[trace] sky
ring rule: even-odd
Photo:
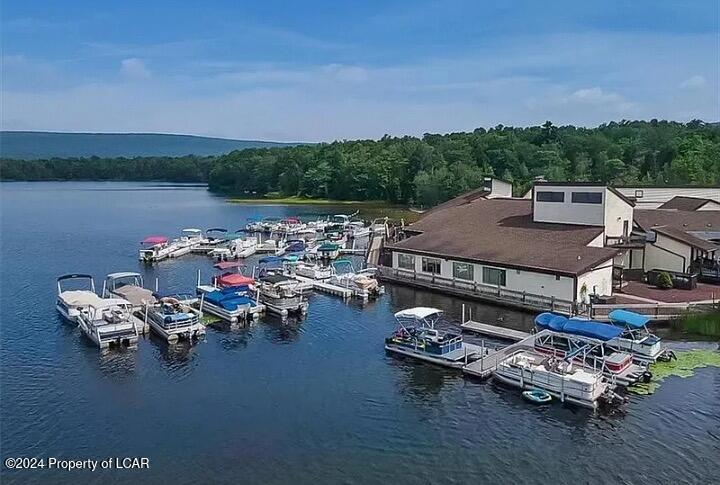
[[[479,127],[536,125],[545,122],[591,126],[622,119],[720,120],[719,81],[719,4],[718,0],[488,1],[321,1],[299,2],[268,0],[256,2],[206,0],[201,2],[72,0],[67,2],[3,0],[0,16],[2,78],[0,127],[5,130],[180,133],[233,138],[308,142],[469,131]]]

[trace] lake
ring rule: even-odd
[[[322,206],[270,206],[231,204],[201,188],[148,183],[1,183],[0,380],[2,456],[101,460],[111,457],[148,457],[149,470],[1,470],[3,483],[243,483],[416,484],[439,483],[718,483],[720,448],[720,369],[699,369],[692,378],[670,377],[653,396],[633,396],[622,410],[608,415],[560,405],[534,407],[523,400],[517,390],[465,379],[456,372],[393,358],[384,353],[383,338],[394,330],[393,312],[416,305],[441,307],[455,325],[460,319],[462,300],[389,284],[385,296],[365,305],[318,294],[311,297],[307,318],[284,322],[268,316],[246,329],[210,326],[205,340],[194,346],[169,346],[155,338],[142,338],[136,350],[100,353],[76,327],[62,321],[55,311],[56,277],[67,272],[92,273],[98,285],[110,271],[142,271],[148,284],[158,278],[163,292],[192,290],[198,268],[208,280],[213,271],[210,259],[196,254],[146,267],[137,261],[138,242],[151,233],[175,236],[182,227],[243,227],[249,217],[325,214],[352,210]],[[532,315],[467,301],[477,319],[530,329]]]

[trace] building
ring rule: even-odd
[[[642,269],[643,274],[656,269],[688,274],[694,265],[709,264],[720,257],[720,211],[709,210],[703,211],[668,209],[636,209],[634,215],[634,232],[627,240],[628,247],[622,264],[625,269]],[[615,247],[623,247],[622,242]]]
[[[720,204],[720,187],[677,186],[649,187],[651,186],[619,186],[615,188],[625,196],[634,200],[638,209],[655,209],[668,202],[675,197],[709,199]]]
[[[672,209],[637,209],[633,200],[615,188],[596,184],[535,182],[529,198],[488,197],[487,190],[479,189],[446,202],[425,213],[420,220],[405,229],[405,238],[387,247],[390,278],[436,289],[458,289],[489,298],[534,308],[560,301],[573,311],[579,303],[588,303],[591,295],[605,296],[613,294],[613,286],[621,283],[625,270],[629,277],[641,277],[648,271],[655,269],[687,273],[694,260],[716,260],[720,250],[720,211],[705,210],[683,211]],[[535,304],[525,305],[531,299]]]
[[[681,196],[677,196],[657,207],[660,209],[672,209],[686,211],[697,211],[716,210],[720,210],[720,202],[711,199]]]

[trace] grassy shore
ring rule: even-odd
[[[676,324],[677,327],[685,332],[693,334],[714,337],[720,337],[720,309],[709,313],[687,315]]]

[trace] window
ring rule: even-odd
[[[470,281],[474,280],[474,265],[470,263],[453,262],[453,277],[456,278]]]
[[[639,190],[635,190],[635,198],[642,198],[644,196],[644,192],[645,191],[637,189]]]
[[[536,201],[541,202],[564,202],[564,192],[540,191],[538,191],[536,195]]]
[[[492,285],[497,286],[506,286],[506,272],[505,270],[487,267],[483,267],[483,283]]]
[[[422,257],[422,271],[427,273],[436,274],[441,274],[441,260],[433,258],[428,258]]]
[[[404,269],[415,270],[415,257],[411,255],[399,253],[398,256],[398,267]]]
[[[572,203],[597,204],[602,204],[602,192],[572,192]]]

